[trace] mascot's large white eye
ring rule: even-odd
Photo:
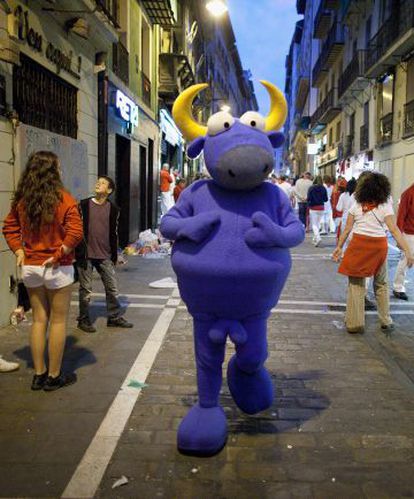
[[[209,119],[207,123],[208,133],[210,135],[215,135],[228,129],[233,125],[235,120],[232,115],[227,112],[222,111],[212,115]]]
[[[261,131],[265,131],[265,118],[260,114],[256,112],[252,111],[249,111],[244,114],[241,117],[239,121],[243,124],[259,130]]]

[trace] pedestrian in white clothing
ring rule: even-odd
[[[324,208],[323,225],[322,234],[327,234],[328,232],[335,233],[336,229],[335,224],[333,218],[333,214],[331,200],[333,188],[332,179],[328,174],[323,177],[323,184],[327,192],[328,197],[328,201],[324,203]]]

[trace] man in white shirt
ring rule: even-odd
[[[293,188],[291,184],[287,181],[286,176],[282,175],[280,175],[277,180],[277,184],[276,185],[285,192],[289,199],[290,200],[291,200],[293,193]]]
[[[294,193],[298,203],[299,213],[299,218],[306,228],[307,203],[307,199],[308,191],[312,184],[311,176],[310,172],[305,172],[302,178],[298,179],[294,187]]]

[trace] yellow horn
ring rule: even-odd
[[[199,84],[193,85],[183,91],[177,98],[174,103],[172,111],[173,119],[185,138],[189,141],[191,141],[201,136],[205,136],[207,133],[207,127],[201,125],[197,122],[195,120],[192,113],[192,104],[194,99],[200,91],[208,87],[208,83]]]
[[[270,96],[271,100],[271,104],[270,111],[266,119],[265,131],[278,130],[282,127],[286,119],[287,115],[287,104],[284,96],[282,92],[275,86],[271,83],[264,80],[260,80],[261,84],[266,88]]]

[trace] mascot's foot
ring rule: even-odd
[[[273,385],[269,374],[264,367],[251,374],[241,370],[237,364],[236,356],[233,356],[228,364],[227,375],[228,384],[232,397],[239,408],[247,414],[255,414],[268,408],[273,404]]]
[[[177,442],[177,446],[179,451],[184,454],[196,455],[202,457],[207,457],[218,453],[225,445],[227,438],[227,424],[225,415],[223,409],[218,406],[210,408],[205,408],[201,407],[197,404],[189,411],[182,421],[178,429]]]

